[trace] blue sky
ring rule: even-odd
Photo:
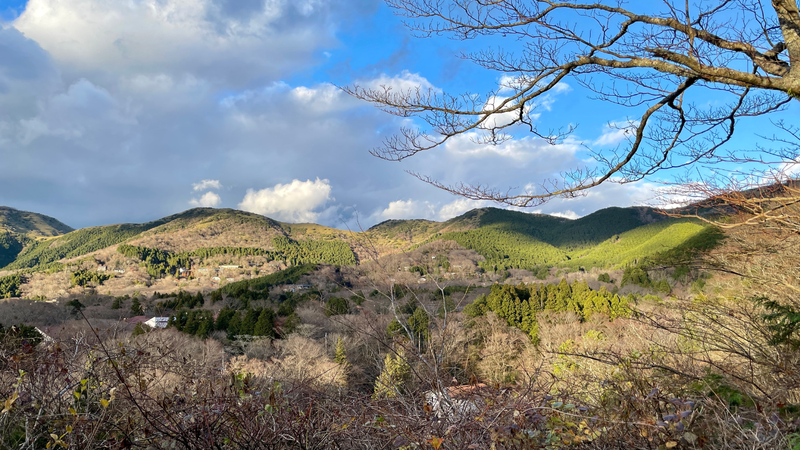
[[[404,170],[416,170],[446,182],[481,182],[500,187],[522,187],[589,161],[578,143],[598,143],[610,137],[606,123],[626,120],[632,111],[588,99],[588,93],[573,82],[553,97],[537,122],[545,128],[580,124],[571,142],[554,148],[518,132],[511,143],[493,151],[475,148],[465,140],[397,164],[372,158],[367,151],[406,122],[346,96],[334,86],[355,83],[404,87],[420,85],[452,92],[487,92],[498,87],[499,76],[458,58],[460,52],[498,45],[513,49],[518,43],[501,39],[462,42],[444,38],[416,39],[384,3],[377,0],[157,0],[31,0],[27,2],[0,0],[0,156],[0,205],[49,214],[74,227],[152,220],[196,206],[240,208],[290,222],[311,221],[337,227],[365,227],[389,218],[423,218],[443,220],[485,204],[452,197],[409,176]],[[535,210],[575,218],[603,207],[642,204],[652,199],[656,179],[634,184],[605,186],[580,199],[554,201]],[[736,145],[752,145],[764,121],[745,124]]]

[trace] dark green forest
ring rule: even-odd
[[[24,269],[55,262],[65,258],[81,256],[125,241],[161,224],[159,222],[152,222],[140,225],[127,224],[88,228],[74,231],[54,239],[39,241],[27,247],[18,257],[15,261],[5,267],[5,269]]]
[[[630,313],[629,304],[633,302],[633,297],[622,297],[603,288],[599,290],[592,290],[585,281],[575,282],[571,285],[563,278],[559,284],[539,284],[518,286],[495,284],[488,296],[482,295],[463,310],[468,317],[479,317],[490,311],[494,312],[497,316],[506,320],[509,326],[517,327],[529,335],[534,342],[538,341],[539,324],[537,314],[544,311],[563,312],[572,312],[583,320],[587,320],[594,314],[603,314],[612,320],[618,317],[627,317]]]
[[[30,241],[30,239],[15,233],[0,231],[0,267],[6,266],[12,263],[23,250],[25,245]]]
[[[17,274],[0,277],[0,298],[4,298],[19,297],[21,294],[20,287],[23,282],[21,275]]]
[[[267,261],[282,260],[293,266],[322,263],[338,265],[354,265],[356,261],[355,255],[347,243],[340,241],[295,241],[283,236],[278,236],[273,239],[276,251],[255,248],[239,247],[227,247],[201,248],[190,252],[174,253],[158,249],[134,246],[123,244],[118,246],[117,251],[124,256],[142,261],[151,277],[159,278],[167,274],[175,275],[180,267],[186,268],[191,267],[193,260],[200,264],[205,259],[222,255],[227,255],[239,257],[246,256],[259,256],[266,257]]]
[[[284,236],[277,236],[273,238],[273,244],[280,257],[288,263],[292,265],[315,263],[323,263],[335,265],[355,265],[357,261],[356,257],[349,245],[345,242],[336,240],[318,240],[296,241]]]

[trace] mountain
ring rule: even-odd
[[[58,236],[74,230],[72,228],[53,218],[48,216],[36,213],[23,211],[8,207],[0,206],[0,232],[10,232],[30,237],[49,237]]]
[[[196,208],[144,224],[121,224],[86,228],[51,237],[6,242],[6,256],[0,262],[4,270],[32,269],[41,271],[56,263],[63,263],[105,251],[101,260],[106,260],[120,244],[127,244],[122,251],[126,257],[146,261],[156,273],[170,273],[192,258],[205,258],[222,255],[249,256],[254,255],[291,264],[311,263],[352,264],[388,254],[413,250],[424,244],[441,240],[451,240],[483,256],[482,268],[495,271],[516,268],[537,271],[553,266],[577,268],[621,266],[678,247],[704,230],[705,226],[685,220],[670,219],[651,208],[607,208],[575,220],[541,214],[533,214],[494,208],[476,209],[444,222],[424,220],[391,220],[380,223],[363,232],[344,231],[315,224],[292,224],[279,222],[260,215],[231,209]],[[29,219],[28,223],[45,223],[43,218],[35,222]],[[52,225],[61,223],[47,217]],[[15,223],[24,223],[16,217]]]
[[[123,243],[138,247],[154,248],[172,253],[183,253],[210,248],[228,248],[241,247],[274,250],[276,236],[294,241],[294,237],[300,237],[304,240],[338,240],[343,242],[348,233],[343,231],[311,224],[284,224],[260,215],[231,209],[196,208],[144,224],[121,224],[86,228],[77,230],[49,239],[32,242],[23,249],[13,261],[1,268],[6,270],[42,268],[62,260],[84,256]],[[286,249],[290,255],[298,252],[291,249]]]
[[[51,217],[31,212],[23,211],[8,207],[0,206],[0,267],[12,263],[29,243],[37,239],[56,236],[72,231],[72,228]]]
[[[402,221],[396,220],[387,221],[370,228],[369,232],[396,243],[400,241],[411,247],[438,240],[452,240],[464,247],[474,250],[487,260],[481,265],[488,270],[519,268],[537,271],[545,267],[558,266],[577,268],[625,264],[662,251],[665,246],[660,242],[667,242],[674,246],[704,229],[702,225],[668,218],[652,209],[643,207],[621,208],[612,206],[575,220],[541,214],[533,214],[495,208],[479,208],[444,222],[417,220]],[[674,237],[670,239],[653,238],[654,229]]]

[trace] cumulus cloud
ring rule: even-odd
[[[134,73],[167,72],[177,74],[186,72],[201,73],[204,77],[228,83],[240,84],[267,74],[279,75],[309,61],[318,47],[331,42],[331,37],[324,25],[329,16],[349,7],[358,15],[359,5],[321,2],[315,0],[299,1],[278,0],[274,1],[252,0],[225,1],[205,0],[151,0],[130,2],[99,0],[29,0],[26,9],[14,23],[15,27],[36,41],[56,58],[80,70],[110,70]]]
[[[321,209],[330,201],[334,200],[330,195],[332,190],[329,180],[318,178],[314,181],[301,181],[296,179],[287,184],[278,184],[273,187],[259,190],[248,189],[243,201],[238,205],[239,209],[264,215],[274,219],[291,222],[315,222],[322,213]]]
[[[193,191],[203,191],[213,189],[218,190],[222,188],[222,183],[218,180],[205,179],[198,183],[193,183]]]
[[[490,202],[475,200],[464,198],[460,198],[444,205],[439,209],[438,216],[439,220],[448,220],[474,209],[490,206],[497,206]]]
[[[554,147],[539,139],[518,137],[497,147],[475,145],[471,135],[455,137],[443,147],[395,165],[370,157],[367,151],[404,126],[413,126],[411,119],[391,117],[343,93],[325,79],[356,79],[364,87],[390,86],[393,91],[440,89],[420,73],[398,70],[406,61],[364,71],[343,61],[364,47],[347,48],[335,39],[343,21],[377,9],[378,0],[299,1],[279,0],[30,0],[22,16],[0,29],[0,186],[0,203],[52,215],[74,226],[153,220],[187,207],[187,186],[192,185],[193,206],[220,206],[223,199],[206,194],[224,185],[225,195],[241,200],[240,207],[289,221],[315,221],[338,227],[350,204],[375,222],[389,218],[424,218],[444,220],[483,205],[462,200],[409,178],[404,169],[430,175],[446,184],[478,182],[504,189],[537,181],[581,164],[580,144],[575,139]],[[555,202],[544,211],[584,213],[612,204],[630,204],[630,190],[564,203]],[[333,52],[329,65],[317,65],[326,50]],[[284,80],[324,80],[300,84]],[[554,94],[570,90],[566,85],[557,87]],[[332,199],[330,186],[336,186],[336,200]],[[363,74],[387,72],[371,78]]]
[[[410,199],[406,200],[391,201],[385,209],[377,211],[370,218],[376,222],[393,219],[430,219],[435,218],[435,206],[427,201],[422,201]]]
[[[198,207],[215,207],[221,203],[221,199],[219,195],[213,192],[207,192],[198,199],[193,198],[189,203],[193,206]]]

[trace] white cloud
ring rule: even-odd
[[[484,129],[494,129],[492,128],[507,126],[515,120],[519,119],[519,111],[512,111],[510,112],[493,114],[486,119],[480,127]],[[488,111],[497,108],[508,108],[518,104],[515,100],[504,105],[503,102],[507,101],[509,97],[491,96],[484,105],[483,111]],[[532,113],[534,104],[526,104],[524,108],[524,115],[526,120],[533,121],[537,120],[541,115]]]
[[[207,179],[202,181],[199,183],[193,183],[193,191],[202,191],[207,190],[214,189],[218,190],[222,188],[222,183],[218,180],[213,180]]]
[[[574,220],[579,218],[582,216],[570,210],[566,210],[562,212],[555,212],[549,213],[550,215]]]
[[[496,205],[490,202],[486,201],[473,200],[465,198],[460,198],[450,203],[446,204],[439,209],[438,216],[439,220],[449,220],[473,209]]]
[[[107,70],[140,73],[167,72],[178,74],[187,72],[202,73],[207,77],[239,84],[267,74],[279,75],[308,62],[316,49],[323,45],[331,45],[333,39],[325,23],[331,11],[358,6],[331,4],[326,2],[275,0],[271,1],[157,0],[120,1],[100,0],[29,0],[25,10],[12,24],[27,36],[35,40],[56,58],[80,70]]]
[[[365,88],[380,90],[385,88],[389,88],[394,92],[398,93],[413,92],[418,89],[424,93],[428,91],[441,92],[441,89],[437,88],[424,77],[416,73],[412,73],[404,69],[400,74],[393,76],[383,74],[372,79],[359,81],[357,84]]]
[[[296,179],[287,184],[278,184],[273,187],[256,191],[252,189],[248,190],[242,202],[238,205],[239,209],[264,215],[278,220],[294,222],[315,222],[322,213],[321,209],[328,201],[333,200],[331,196],[331,185],[327,179],[322,180],[318,178],[314,181],[301,181]]]
[[[393,219],[401,220],[412,219],[431,219],[435,217],[435,206],[427,201],[410,200],[399,200],[390,202],[387,208],[375,212],[370,218],[377,222]]]
[[[221,203],[221,199],[219,195],[213,192],[207,192],[198,199],[193,199],[189,202],[191,206],[202,207],[215,207]]]
[[[604,127],[601,136],[594,141],[594,145],[605,146],[617,145],[624,140],[631,139],[634,135],[639,122],[635,121],[621,121],[619,122],[609,122]]]
[[[481,137],[476,133],[467,133],[453,137],[444,144],[445,150],[454,155],[465,157],[475,157],[498,156],[515,160],[521,162],[530,162],[538,159],[537,166],[548,166],[541,160],[556,163],[570,162],[580,147],[579,143],[570,138],[559,144],[553,145],[541,138],[529,137],[509,140],[498,145],[488,145],[475,142]],[[553,166],[556,171],[561,169],[557,166]]]

